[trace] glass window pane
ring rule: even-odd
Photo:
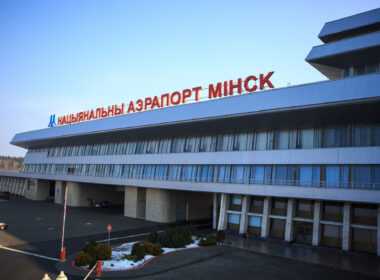
[[[373,169],[373,185],[375,189],[380,189],[380,166],[374,166]]]
[[[242,196],[240,195],[232,195],[231,198],[231,203],[234,205],[242,205]]]
[[[348,187],[349,175],[349,170],[348,166],[341,166],[340,169],[340,186],[346,188]]]
[[[308,149],[313,148],[314,134],[314,129],[302,129],[301,132],[301,148],[304,149]]]
[[[373,64],[371,64],[367,65],[366,70],[366,71],[368,74],[373,73],[375,73],[379,71],[379,64],[377,63]]]
[[[229,213],[228,216],[228,223],[236,224],[240,224],[240,215],[238,214]]]
[[[353,125],[352,128],[352,136],[351,143],[352,141],[352,146],[357,147],[361,146],[360,145],[360,126],[358,125]]]
[[[251,216],[249,218],[249,226],[256,227],[261,227],[261,217],[257,217]]]
[[[340,146],[340,142],[341,132],[340,128],[326,128],[324,131],[323,143],[323,147],[338,147]]]
[[[353,166],[352,169],[353,180],[352,180],[354,189],[355,188],[368,188],[370,187],[371,177],[371,170],[370,166]]]
[[[378,124],[376,125],[374,125],[373,141],[373,144],[376,146],[380,146],[380,125]]]
[[[339,166],[326,166],[326,186],[329,187],[338,187],[339,185]]]
[[[361,127],[361,146],[371,146],[372,135],[371,130],[371,126],[367,125]]]
[[[267,132],[259,132],[257,133],[256,134],[256,141],[255,150],[266,150],[267,140]]]
[[[289,131],[287,130],[282,130],[277,132],[276,143],[276,149],[288,149],[289,147]]]
[[[322,129],[318,128],[319,129],[314,129],[314,148],[318,148],[322,147]]]
[[[248,134],[246,133],[239,133],[235,135],[234,140],[234,145],[233,150],[236,151],[242,151],[247,150],[247,146]]]
[[[263,184],[264,176],[264,166],[262,165],[255,165],[257,166],[252,166],[251,177],[251,183],[256,184]]]
[[[281,185],[285,185],[288,183],[287,180],[287,166],[285,165],[276,165],[278,166],[274,166],[272,176],[272,184]]]
[[[243,183],[244,170],[244,166],[242,165],[233,165],[231,171],[231,183]]]

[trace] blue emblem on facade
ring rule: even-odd
[[[56,126],[55,115],[56,114],[50,116],[50,121],[48,127],[51,127]]]

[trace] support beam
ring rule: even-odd
[[[348,251],[349,249],[350,251],[351,235],[351,227],[350,229],[351,223],[351,203],[349,202],[345,202],[343,210],[343,221],[342,240],[342,250]]]
[[[245,195],[242,199],[242,208],[240,222],[239,233],[241,234],[245,234],[247,230],[248,222],[248,218],[247,214],[249,209],[250,201],[250,196]]]
[[[269,218],[271,206],[271,197],[266,197],[264,200],[263,211],[262,224],[261,233],[261,237],[267,237],[269,234],[269,230],[270,218]]]
[[[217,197],[217,193],[213,193],[213,229],[216,229],[217,227],[217,212],[218,204]]]
[[[293,225],[293,221],[295,209],[295,199],[291,198],[289,200],[288,198],[287,209],[287,214],[285,230],[285,241],[287,241],[289,242],[293,240],[293,230],[294,226]]]
[[[219,217],[218,230],[225,230],[227,227],[227,212],[226,214],[228,204],[229,196],[228,194],[223,193],[221,196],[220,212]]]
[[[312,245],[317,247],[320,243],[321,229],[320,219],[321,221],[321,203],[320,201],[316,201],[314,204],[314,210],[313,229]]]

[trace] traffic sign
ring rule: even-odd
[[[107,228],[107,229],[109,233],[112,229],[111,225],[108,225]]]

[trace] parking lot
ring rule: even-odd
[[[0,249],[0,262],[3,266],[0,270],[0,279],[42,279],[44,273],[49,273],[50,278],[55,279],[58,275],[55,265],[59,255],[63,209],[62,205],[56,205],[51,203],[30,201],[13,197],[8,201],[0,200],[0,220],[8,223],[9,227],[8,231],[0,231],[0,245],[22,251],[18,252]],[[183,265],[172,265],[170,270],[163,267],[162,272],[149,275],[138,279],[295,279],[377,279],[361,274],[322,266],[304,262],[267,255],[229,247],[224,248],[222,253],[211,258]],[[167,227],[165,225],[124,217],[121,209],[113,208],[76,208],[68,207],[65,237],[65,243],[68,255],[79,251],[92,236],[96,240],[103,240],[107,238],[106,225],[112,224],[111,244],[117,244],[141,239],[140,234]],[[172,264],[185,255],[160,256],[162,263],[168,262]],[[34,253],[39,256],[27,255],[22,252]],[[71,276],[68,279],[80,279]],[[133,236],[127,238],[117,239],[126,236]],[[200,255],[202,249],[197,249]],[[52,260],[43,257],[53,258]]]

